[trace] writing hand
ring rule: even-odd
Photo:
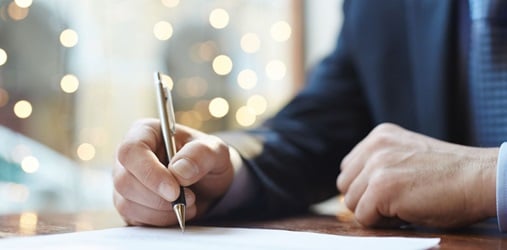
[[[164,162],[166,158],[161,134],[159,121],[154,119],[144,119],[134,124],[119,147],[116,156],[116,163],[113,170],[114,186],[114,204],[119,213],[129,225],[143,225],[164,226],[177,224],[177,219],[172,210],[171,201],[175,200],[179,194],[179,185],[185,186],[185,195],[187,204],[186,213],[187,220],[203,214],[216,200],[222,196],[231,184],[233,176],[233,168],[229,156],[229,147],[220,139],[181,125],[177,125],[175,137],[178,151],[167,168]]]

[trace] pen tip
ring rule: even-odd
[[[181,230],[183,233],[185,229],[185,205],[183,204],[175,204],[173,207],[174,210]]]

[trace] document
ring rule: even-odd
[[[306,249],[318,250],[323,249],[338,249],[342,250],[373,249],[405,250],[410,249],[428,249],[438,246],[440,239],[436,238],[377,237],[361,237],[341,236],[317,233],[266,229],[228,228],[212,227],[203,227],[189,226],[183,234],[179,228],[163,228],[129,227],[116,228],[93,231],[71,233],[42,236],[34,236],[0,239],[0,249],[62,249],[79,250],[84,249],[95,250],[138,249],[146,250],[161,249],[173,249],[182,250],[186,249],[227,250]]]

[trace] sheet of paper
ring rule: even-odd
[[[303,232],[297,232],[281,230],[209,227],[188,227],[184,233],[178,229],[135,227],[124,227],[111,229],[42,236],[36,236],[0,239],[0,249],[63,249],[78,250],[85,249],[89,250],[140,249],[148,250],[155,249],[175,249],[179,250],[188,249],[247,250],[254,249],[258,250],[269,249],[339,249],[343,250],[372,249],[406,250],[411,249],[427,249],[438,246],[440,238],[415,238],[393,237],[355,237]]]

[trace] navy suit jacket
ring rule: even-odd
[[[449,97],[454,75],[452,52],[455,48],[455,2],[448,0],[352,0],[344,3],[344,23],[334,51],[312,71],[304,88],[294,99],[275,116],[257,129],[223,136],[225,140],[239,151],[257,183],[255,200],[244,207],[243,212],[258,213],[264,211],[263,215],[285,214],[300,211],[312,204],[337,194],[336,182],[342,158],[379,123],[392,122],[410,130],[425,134],[438,139],[449,140],[453,127],[449,121],[450,113]]]

